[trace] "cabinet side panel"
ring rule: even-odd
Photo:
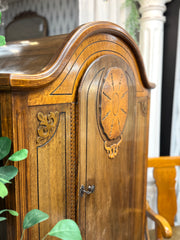
[[[72,197],[71,189],[75,189],[75,180],[71,163],[72,152],[71,145],[72,132],[71,110],[70,104],[61,104],[57,105],[53,105],[29,107],[29,115],[30,117],[28,122],[29,136],[29,155],[30,161],[28,167],[28,182],[29,190],[28,199],[29,205],[28,203],[29,210],[37,208],[45,212],[49,215],[49,220],[42,222],[39,228],[38,226],[34,228],[29,232],[29,239],[34,239],[34,236],[38,236],[37,239],[41,239],[59,220],[66,218],[71,218],[72,212],[75,208],[74,197]]]

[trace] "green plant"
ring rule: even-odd
[[[140,2],[140,0],[126,0],[124,6],[128,8],[129,10],[129,14],[126,20],[126,29],[133,38],[137,41],[137,33],[139,30],[140,25],[139,23],[139,19],[140,17],[139,12],[137,8],[136,3]]]
[[[5,198],[8,194],[8,190],[6,186],[6,184],[10,184],[11,183],[10,181],[17,175],[18,171],[19,170],[15,167],[11,165],[7,165],[9,160],[10,161],[15,162],[23,160],[26,158],[27,158],[28,152],[28,150],[27,149],[23,149],[19,151],[18,151],[13,154],[8,158],[7,159],[4,165],[5,166],[0,167],[0,196],[1,198]],[[4,158],[6,158],[10,152],[11,148],[11,141],[9,138],[5,137],[0,137],[0,161],[4,160],[5,162]],[[9,212],[10,214],[14,216],[18,216],[18,214],[16,211],[9,209],[4,209],[0,211],[0,215],[5,212]],[[4,217],[0,217],[0,221],[3,221],[7,219]]]
[[[0,36],[0,46],[2,46],[6,44],[5,37],[1,35]],[[1,19],[2,13],[0,11],[0,25],[1,23]]]
[[[43,240],[44,240],[49,236],[51,236],[56,237],[63,240],[82,240],[81,234],[79,228],[75,222],[73,220],[69,219],[60,220],[42,239]],[[25,230],[39,223],[48,219],[49,217],[47,214],[39,210],[35,209],[34,209],[29,212],[26,215],[24,219],[23,226],[23,232],[21,238],[21,240],[23,239],[24,234]]]
[[[7,157],[10,152],[11,148],[11,141],[9,138],[5,137],[0,137],[0,160],[7,159],[5,162],[5,166],[0,167],[0,196],[1,198],[5,198],[8,194],[8,190],[6,186],[6,184],[12,183],[9,181],[11,180],[16,176],[18,172],[17,168],[11,165],[7,165],[8,161],[12,161],[15,162],[23,160],[27,157],[28,153],[28,149],[23,149],[14,153],[8,159]],[[65,219],[60,221],[44,236],[42,240],[46,239],[49,236],[51,236],[59,238],[63,240],[82,240],[81,234],[79,228],[75,222],[73,220],[69,219]],[[23,222],[23,230],[21,238],[21,240],[23,240],[23,238],[25,230],[39,223],[48,219],[49,218],[48,214],[45,213],[37,209],[34,209],[29,212],[26,215]],[[16,211],[9,209],[4,209],[0,211],[0,215],[4,213],[4,212],[8,212],[12,215],[14,216],[18,216],[18,213]],[[2,221],[6,220],[6,217],[0,217],[0,221]]]

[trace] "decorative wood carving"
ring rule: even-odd
[[[146,116],[147,115],[148,107],[148,103],[147,99],[145,100],[144,100],[140,102],[141,110],[144,116],[145,115]]]
[[[37,118],[39,121],[39,126],[37,130],[37,144],[39,145],[43,144],[49,140],[53,135],[54,134],[58,124],[59,113],[57,111],[55,112],[51,112],[48,114],[47,115],[40,112],[37,114]]]
[[[111,159],[116,157],[118,153],[118,148],[121,142],[122,142],[122,137],[119,142],[116,144],[116,143],[109,146],[108,145],[107,141],[105,141],[105,149],[107,152],[110,159],[111,157]]]
[[[69,188],[70,196],[70,213],[71,219],[75,220],[75,211],[74,204],[76,200],[75,199],[75,188],[71,187],[74,186],[75,186],[75,182],[76,168],[76,148],[75,150],[76,144],[75,145],[76,138],[75,140],[76,136],[75,132],[76,128],[76,124],[75,117],[76,119],[75,112],[75,104],[72,103],[70,107],[70,163],[71,167],[70,176],[70,190]]]
[[[118,148],[122,140],[122,135],[125,124],[127,119],[128,107],[128,85],[126,76],[124,71],[121,68],[113,67],[108,70],[101,87],[100,98],[100,124],[102,128],[104,133],[109,141],[115,141],[115,143],[108,144],[105,140],[105,148],[108,154],[109,154],[109,158],[115,158],[118,152]]]

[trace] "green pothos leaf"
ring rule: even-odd
[[[8,195],[8,191],[6,185],[5,187],[5,183],[4,185],[1,181],[0,184],[0,197],[3,198],[7,196]]]
[[[6,220],[8,218],[4,217],[0,217],[0,222]]]
[[[49,218],[48,214],[45,213],[37,209],[34,209],[32,210],[26,214],[26,215],[23,222],[23,228],[24,230],[29,228],[35,225],[36,224],[37,224],[48,219]]]
[[[81,234],[78,226],[73,220],[69,219],[66,219],[59,221],[48,234],[48,235],[59,238],[59,239],[66,240],[82,240]]]
[[[0,214],[5,213],[3,212],[8,212],[13,216],[18,216],[18,213],[16,211],[9,209],[2,209],[4,210],[0,210]],[[4,217],[0,217],[0,222],[5,220],[8,218]]]
[[[5,183],[3,184],[11,183],[11,182],[5,179],[0,177],[0,182]]]
[[[12,155],[10,156],[8,160],[16,162],[16,161],[20,161],[25,159],[26,157],[27,159],[28,151],[27,149],[22,149],[16,152]]]
[[[0,214],[5,213],[3,212],[8,212],[12,215],[14,216],[18,216],[18,213],[16,211],[9,209],[2,209],[4,210],[0,210]]]
[[[6,43],[5,37],[1,35],[0,36],[0,46],[4,46]]]
[[[11,147],[11,140],[7,137],[0,137],[0,160],[4,159],[4,157],[5,157],[9,154]],[[1,44],[1,37],[3,36],[0,36],[0,46]]]
[[[18,173],[18,169],[15,167],[11,165],[7,166],[0,167],[0,180],[0,181],[4,182],[1,180],[2,179],[9,181],[14,178],[17,174]]]

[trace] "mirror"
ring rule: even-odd
[[[7,43],[9,41],[27,40],[29,39],[40,38],[48,35],[48,26],[46,18],[43,17],[38,15],[34,12],[28,11],[29,12],[24,12],[15,17],[13,21],[9,23],[5,29],[5,35]]]

